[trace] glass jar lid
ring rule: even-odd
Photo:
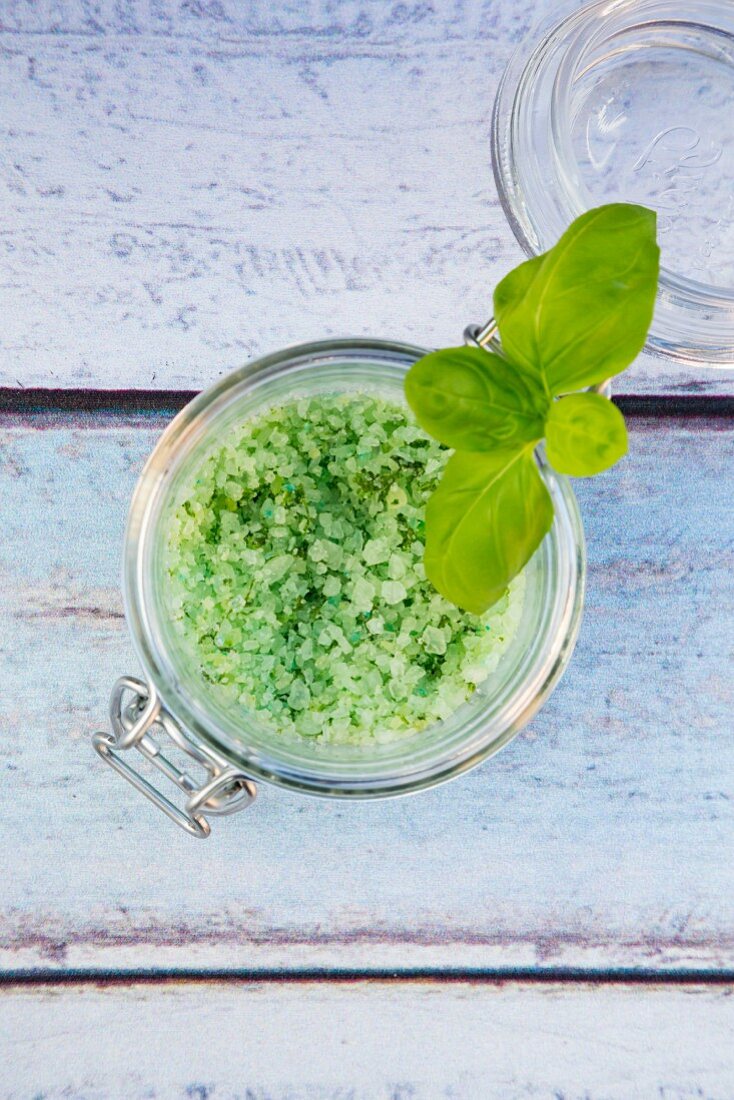
[[[571,220],[588,208],[616,201],[637,202],[657,210],[662,265],[659,296],[647,347],[683,362],[734,366],[734,4],[729,0],[596,0],[582,8],[568,3],[524,42],[511,60],[499,87],[493,121],[493,160],[499,195],[513,230],[527,253],[536,254],[552,246]]]

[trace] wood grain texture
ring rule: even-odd
[[[122,0],[91,5],[80,0],[0,5],[0,385],[201,388],[252,356],[295,342],[347,334],[395,337],[430,346],[458,342],[465,323],[487,319],[494,283],[522,257],[497,200],[489,155],[490,116],[496,86],[508,56],[533,19],[551,9],[556,0],[443,0],[439,4],[305,1],[285,5]],[[619,385],[623,391],[734,393],[734,372],[683,369],[645,355]]]
[[[118,674],[136,669],[117,591],[123,522],[130,490],[162,422],[153,418],[125,419],[100,413],[80,420],[3,420],[0,480],[4,537],[0,546],[0,763],[3,779],[0,820],[7,869],[0,879],[0,933],[3,967],[378,968],[446,967],[613,967],[714,969],[734,966],[734,868],[730,857],[734,840],[734,649],[734,434],[730,420],[675,422],[631,420],[631,454],[616,471],[577,485],[588,535],[590,570],[586,615],[576,655],[562,684],[529,729],[493,761],[454,783],[406,800],[368,805],[317,801],[264,788],[253,811],[217,823],[213,840],[200,844],[179,833],[93,756],[88,735],[105,721],[107,691]]]
[[[198,1100],[464,1100],[507,1098],[625,1100],[655,1096],[663,1100],[725,1100],[734,1092],[733,987],[643,988],[576,986],[386,984],[371,982],[340,985],[191,984],[17,988],[5,991],[4,1016],[8,1024],[0,1041],[4,1067],[0,1095],[17,1100],[31,1096],[128,1100],[159,1097]]]

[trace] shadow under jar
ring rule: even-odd
[[[270,408],[316,394],[370,393],[404,406],[403,381],[408,369],[427,350],[405,344],[358,339],[330,341],[291,348],[246,365],[192,401],[167,428],[145,466],[132,500],[126,535],[124,573],[126,615],[147,682],[124,677],[116,686],[111,703],[112,734],[96,734],[95,747],[102,756],[187,831],[203,837],[210,832],[206,814],[230,813],[253,801],[254,778],[312,795],[351,798],[385,797],[420,790],[458,775],[500,749],[531,719],[553,688],[569,660],[578,631],[584,588],[584,541],[577,504],[568,480],[552,471],[539,452],[536,460],[556,510],[552,529],[526,568],[522,607],[515,630],[494,667],[467,700],[447,718],[383,743],[378,739],[365,744],[322,744],[318,738],[281,737],[254,713],[223,700],[202,677],[175,626],[167,600],[167,536],[172,518],[196,472],[229,431]],[[121,758],[120,750],[135,746],[188,796],[182,810]],[[205,768],[207,780],[202,787],[163,754],[160,743],[163,735]]]

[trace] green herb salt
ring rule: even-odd
[[[524,575],[515,578],[505,596],[481,617],[464,612],[439,595],[426,579],[423,565],[425,504],[437,484],[450,452],[419,429],[407,407],[373,394],[356,392],[292,400],[259,413],[228,432],[194,472],[169,523],[165,598],[181,643],[222,704],[254,713],[279,736],[318,739],[325,743],[378,743],[413,732],[450,715],[466,701],[496,663],[515,632],[523,604]]]

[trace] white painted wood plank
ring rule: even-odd
[[[734,1094],[734,999],[732,987],[664,987],[487,985],[371,982],[348,984],[194,984],[10,988],[4,995],[0,1054],[4,1064],[2,1094],[10,1099],[34,1096],[129,1100],[146,1097],[240,1100],[470,1100],[513,1097],[635,1100],[641,1098],[724,1100]]]
[[[508,56],[534,16],[542,16],[554,0],[447,0],[433,5],[368,2],[260,4],[105,3],[12,4],[0,12],[0,385],[200,388],[254,355],[294,342],[352,333],[399,338],[430,346],[458,342],[465,323],[486,320],[494,284],[522,257],[497,200],[489,155],[490,118],[495,89]],[[646,355],[619,385],[626,392],[734,392],[734,372],[681,369]]]
[[[632,966],[650,968],[734,966],[734,787],[734,650],[734,493],[734,434],[725,423],[632,423],[631,455],[615,472],[577,485],[588,533],[590,572],[586,618],[572,666],[551,701],[522,736],[486,766],[448,786],[405,800],[367,805],[316,801],[263,788],[257,806],[243,817],[218,821],[213,839],[200,844],[179,833],[94,758],[87,737],[105,719],[107,691],[118,674],[135,669],[117,588],[124,513],[132,485],[160,425],[129,427],[118,419],[87,418],[85,427],[29,429],[6,418],[1,438],[0,497],[4,537],[0,545],[0,756],[5,872],[0,878],[0,939],[3,967],[190,967]]]

